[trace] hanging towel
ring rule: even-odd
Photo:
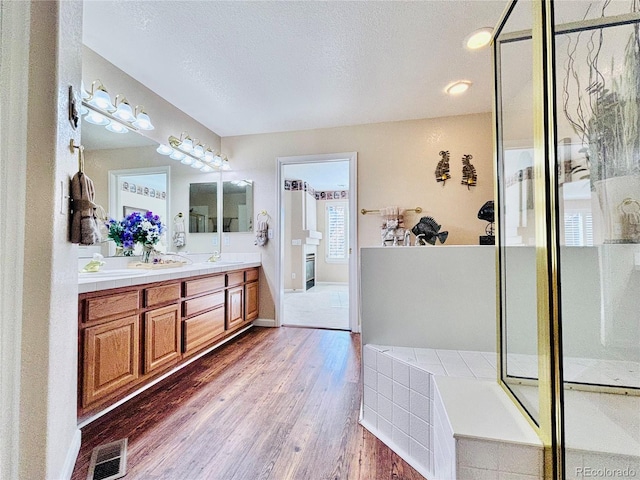
[[[71,181],[72,219],[71,232],[71,242],[83,245],[92,245],[101,242],[101,235],[97,212],[99,206],[94,203],[95,197],[95,191],[93,182],[83,172],[79,172],[74,175]]]
[[[174,218],[173,233],[172,237],[173,243],[175,247],[184,247],[186,244],[186,235],[184,222],[182,213],[178,213]]]
[[[268,230],[269,228],[268,221],[270,217],[266,211],[261,211],[257,216],[257,221],[256,236],[255,245],[260,246],[265,246],[268,241]]]

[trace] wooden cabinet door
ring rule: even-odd
[[[144,316],[145,341],[144,344],[144,374],[149,373],[156,369],[176,362],[180,356],[180,347],[181,343],[180,332],[180,320],[179,305],[176,304],[146,312]]]
[[[246,284],[245,289],[245,320],[250,321],[256,319],[258,316],[258,309],[259,305],[258,294],[258,282],[255,282]]]
[[[227,309],[226,316],[226,330],[230,329],[244,322],[244,285],[227,289],[227,300],[226,305]]]
[[[83,374],[83,407],[88,405],[100,399],[137,379],[139,375],[139,319],[137,314],[124,318],[84,329]]]

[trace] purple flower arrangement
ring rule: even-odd
[[[119,221],[110,218],[106,225],[108,229],[108,238],[112,240],[126,251],[132,251],[136,243],[149,247],[158,243],[165,228],[158,215],[154,215],[150,210],[144,214],[135,211],[123,219]]]

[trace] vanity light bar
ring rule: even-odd
[[[125,96],[119,93],[116,97],[115,102],[111,103],[111,97],[100,80],[96,80],[92,82],[90,91],[87,90],[82,81],[81,88],[81,93],[82,97],[80,113],[84,115],[86,120],[97,125],[105,125],[108,130],[117,133],[128,133],[129,130],[152,130],[155,128],[151,122],[149,115],[144,111],[144,107],[137,105],[134,110]]]
[[[197,140],[192,139],[186,132],[183,132],[180,137],[170,136],[168,140],[168,145],[161,145],[157,148],[157,152],[163,155],[167,155],[171,158],[206,173],[222,170],[230,170],[230,165],[227,156],[220,153],[214,154],[210,147],[202,144]]]

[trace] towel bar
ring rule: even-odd
[[[380,213],[380,209],[378,209],[369,210],[364,208],[360,210],[361,214],[365,215],[369,213]],[[421,207],[416,207],[412,209],[406,209],[403,211],[408,212],[414,212],[419,213],[423,212]]]

